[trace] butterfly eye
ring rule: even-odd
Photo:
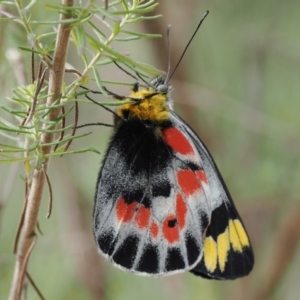
[[[132,92],[138,92],[139,90],[140,85],[139,82],[136,82],[134,85],[132,90],[134,91]]]
[[[170,90],[169,89],[168,85],[162,84],[164,85],[160,85],[156,88],[158,92],[162,93],[166,93]]]

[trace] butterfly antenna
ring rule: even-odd
[[[138,83],[138,78],[142,81],[148,86],[149,86],[149,83],[145,80],[136,72],[136,76],[138,77],[136,77],[127,71],[123,68],[115,61],[113,61],[115,65],[125,73],[136,80]]]
[[[183,58],[190,44],[194,38],[201,25],[209,13],[209,11],[206,11],[204,14],[197,27],[189,41],[184,50],[179,60],[171,74],[171,75],[167,77],[166,84],[167,84],[175,72]],[[170,57],[169,58],[170,60]]]
[[[115,61],[112,62],[121,70],[126,74],[131,77],[135,79],[137,82],[138,80],[138,78],[133,75],[129,72],[123,68]]]
[[[136,71],[136,75],[144,84],[145,82],[146,87],[149,87],[149,83],[138,73]]]
[[[171,25],[168,25],[167,29],[167,33],[168,47],[168,67],[166,79],[165,78],[165,82],[166,84],[169,80],[169,78],[171,67],[171,46],[170,37]]]

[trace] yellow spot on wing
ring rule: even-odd
[[[242,248],[245,247],[250,246],[249,243],[249,241],[246,233],[240,221],[236,219],[237,220],[230,220],[229,223],[229,234],[231,245],[232,243],[233,250],[241,253],[242,252]]]
[[[214,272],[217,266],[217,244],[213,239],[212,237],[206,237],[204,241],[204,262],[206,267],[209,272]]]
[[[224,272],[229,250],[230,250],[230,247],[228,230],[227,228],[224,233],[218,235],[217,242],[218,259],[219,265],[221,272]]]
[[[247,234],[246,233],[243,226],[240,221],[236,219],[236,220],[233,221],[239,236],[239,238],[243,247],[247,247],[250,246]]]

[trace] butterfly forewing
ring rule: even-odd
[[[123,268],[136,272],[148,274],[162,274],[178,272],[195,267],[201,258],[202,254],[203,235],[208,223],[209,215],[209,207],[206,195],[202,185],[208,185],[203,180],[203,171],[196,154],[196,149],[193,149],[194,153],[184,154],[177,151],[171,143],[174,126],[169,122],[160,128],[161,132],[157,134],[157,126],[149,123],[136,121],[123,123],[116,132],[112,139],[98,180],[94,212],[94,231],[96,240],[102,253],[110,258],[114,263]]]

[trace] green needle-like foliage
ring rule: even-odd
[[[63,92],[53,105],[47,107],[46,103],[48,86],[46,70],[43,79],[41,72],[33,83],[15,88],[8,104],[0,107],[6,114],[0,114],[6,117],[8,112],[14,118],[0,118],[0,132],[9,142],[1,143],[0,162],[5,163],[24,161],[31,161],[33,167],[40,166],[45,158],[43,154],[41,142],[41,135],[46,132],[51,132],[61,137],[53,141],[53,150],[46,156],[73,154],[88,151],[98,152],[93,148],[78,149],[68,152],[65,146],[75,139],[81,138],[87,134],[69,133],[65,135],[61,132],[70,132],[71,126],[63,126],[64,118],[69,114],[74,112],[74,105],[65,112],[63,111],[55,121],[48,121],[47,116],[52,109],[61,109],[70,101],[83,101],[82,93],[77,93],[78,87],[86,84],[89,80],[94,80],[102,93],[106,94],[103,84],[107,82],[98,71],[101,66],[116,62],[123,65],[142,76],[148,76],[160,73],[151,66],[136,61],[116,51],[111,45],[113,41],[121,41],[125,42],[143,38],[155,38],[160,36],[155,34],[146,34],[126,30],[128,24],[154,19],[161,16],[146,16],[149,12],[153,11],[158,4],[153,0],[146,1],[137,0],[133,1],[109,1],[107,9],[97,1],[88,1],[84,4],[70,7],[63,6],[45,5],[46,9],[59,15],[61,13],[66,14],[71,18],[61,21],[48,21],[40,20],[31,12],[36,4],[36,1],[31,1],[25,8],[22,1],[6,1],[5,4],[15,8],[15,14],[6,14],[0,21],[16,22],[22,26],[22,30],[27,33],[28,47],[20,47],[21,50],[28,52],[28,59],[31,53],[40,57],[44,70],[51,68],[57,33],[55,27],[49,27],[44,25],[57,26],[62,23],[70,25],[72,29],[70,42],[76,46],[78,55],[84,64],[84,69],[76,70],[67,65],[62,67],[78,76],[69,84],[63,83]],[[125,102],[108,100],[101,104],[111,106],[120,105]],[[40,30],[43,26],[47,28],[54,28],[47,32]],[[103,24],[102,29],[97,26],[99,22]],[[125,83],[108,81],[114,84],[123,84]],[[24,154],[20,158],[20,152]]]

